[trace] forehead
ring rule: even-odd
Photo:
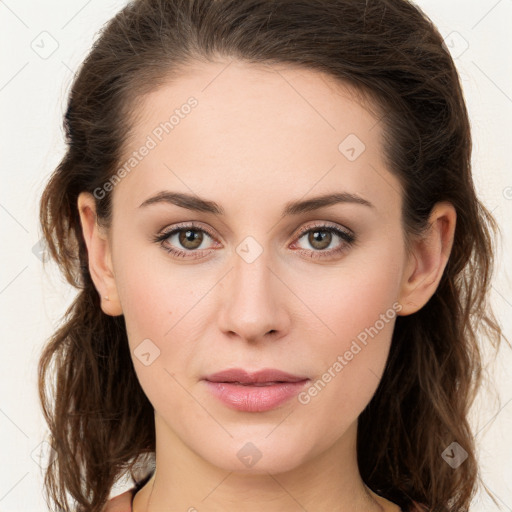
[[[132,130],[122,163],[128,172],[114,190],[114,198],[122,196],[124,205],[138,206],[149,194],[161,189],[182,190],[223,202],[230,197],[245,197],[248,203],[253,200],[270,207],[272,199],[280,200],[279,205],[291,198],[299,198],[310,192],[325,193],[333,189],[373,196],[376,202],[389,200],[390,193],[396,203],[399,184],[386,170],[382,151],[382,128],[375,108],[364,102],[356,90],[319,71],[283,65],[275,66],[256,65],[237,61],[225,61],[214,63],[197,63],[183,75],[169,78],[169,82],[142,98],[136,108]]]

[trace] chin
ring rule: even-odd
[[[305,445],[303,436],[298,436],[295,443],[292,436],[284,439],[277,436],[272,440],[273,433],[269,435],[270,428],[259,434],[236,436],[232,438],[227,437],[224,442],[213,443],[206,450],[204,445],[200,447],[199,455],[212,464],[227,471],[245,474],[255,474],[281,473],[293,470],[302,464],[311,454],[311,446]]]

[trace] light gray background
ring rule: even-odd
[[[74,72],[90,47],[100,27],[125,4],[124,0],[78,0],[34,2],[8,0],[0,2],[1,67],[0,71],[1,151],[0,223],[2,244],[0,270],[1,351],[0,362],[0,512],[47,510],[42,497],[42,471],[36,460],[47,431],[38,402],[36,368],[42,346],[75,294],[51,265],[45,274],[36,252],[40,233],[38,223],[38,200],[48,177],[64,153],[61,123],[67,94]],[[512,166],[511,160],[512,66],[510,56],[512,44],[512,0],[421,0],[416,3],[432,18],[446,39],[460,72],[472,122],[474,142],[473,163],[478,193],[500,223],[503,239],[491,298],[508,337],[512,339],[512,302],[510,265],[512,252]],[[473,410],[473,425],[478,445],[482,476],[501,504],[501,510],[512,511],[512,353],[505,345],[496,364],[490,366],[489,373],[496,380],[497,393],[482,392]],[[500,510],[481,492],[470,509],[475,512]],[[130,484],[122,480],[111,495],[121,492]],[[439,464],[446,464],[440,455]]]

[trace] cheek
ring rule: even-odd
[[[163,284],[159,287],[158,275],[150,270],[149,266],[142,266],[127,259],[123,264],[123,269],[116,273],[117,286],[125,320],[130,343],[133,349],[137,343],[146,338],[160,339],[171,326],[171,321],[175,304],[172,302],[173,294],[168,292],[168,287]]]
[[[380,245],[376,253],[350,262],[327,280],[323,287],[309,285],[310,290],[316,290],[308,303],[321,319],[324,325],[315,324],[317,332],[323,333],[315,347],[315,356],[319,361],[317,378],[301,397],[301,401],[309,412],[304,418],[323,418],[322,424],[328,425],[334,437],[354,422],[371,399],[380,382],[389,352],[395,320],[402,306],[396,301],[401,276],[400,257],[393,244]]]
[[[398,241],[390,237],[389,241],[382,240],[371,247],[362,249],[351,255],[338,267],[330,269],[328,275],[324,268],[307,278],[296,282],[301,285],[297,292],[307,298],[307,303],[322,323],[320,329],[328,351],[339,351],[361,332],[378,322],[379,330],[383,330],[386,338],[390,334],[382,325],[381,316],[391,309],[393,314],[393,305],[398,298],[402,276],[402,255]]]
[[[116,284],[126,323],[130,344],[134,345],[143,339],[150,338],[164,342],[169,340],[193,306],[201,292],[198,288],[199,280],[186,271],[185,267],[174,268],[161,248],[148,247],[142,243],[125,251],[119,250],[122,255],[114,260],[114,265],[116,277]]]
[[[132,360],[139,381],[146,395],[156,409],[161,409],[163,404],[172,404],[174,412],[182,406],[180,383],[185,386],[183,371],[193,366],[196,345],[195,341],[200,338],[198,314],[201,310],[201,299],[206,296],[213,283],[197,275],[191,267],[174,268],[165,258],[165,254],[151,254],[147,251],[130,250],[124,253],[122,258],[114,262],[117,289],[122,306]]]

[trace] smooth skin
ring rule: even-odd
[[[358,336],[399,303],[401,316],[415,313],[429,300],[437,288],[452,246],[457,213],[450,203],[438,203],[432,211],[429,231],[412,240],[407,252],[401,219],[402,193],[399,181],[385,166],[382,147],[382,126],[376,114],[348,87],[319,72],[286,66],[266,66],[226,60],[213,63],[197,63],[189,72],[151,93],[138,106],[126,157],[143,145],[155,128],[193,95],[199,103],[113,188],[113,222],[108,232],[97,225],[93,195],[80,193],[78,206],[89,255],[89,268],[106,315],[124,315],[134,367],[142,387],[155,410],[156,438],[156,474],[134,497],[133,512],[179,511],[313,512],[397,512],[399,507],[372,492],[362,481],[357,464],[356,447],[357,419],[376,391],[387,361],[396,314],[306,405],[294,399],[268,412],[255,413],[232,410],[210,394],[202,378],[225,368],[276,368],[317,381]],[[187,193],[212,201],[224,209],[224,215],[192,210],[162,201],[141,207],[142,202],[164,190]],[[336,192],[356,195],[370,203],[342,202],[300,214],[281,216],[287,203]],[[153,238],[177,224],[193,222],[207,232],[194,231],[201,242],[194,245],[184,237],[189,228],[158,243]],[[236,250],[249,235],[263,251],[250,264]],[[136,348],[148,338],[160,354],[147,366],[136,355]],[[352,133],[366,148],[354,159],[338,147]],[[262,456],[251,468],[236,454],[250,441]],[[354,244],[317,226],[333,226],[355,234]],[[173,256],[165,248],[185,251],[186,257]],[[303,227],[318,233],[298,234]]]

